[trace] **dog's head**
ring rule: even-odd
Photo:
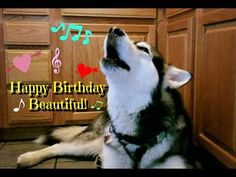
[[[131,41],[125,31],[116,27],[110,29],[108,34],[105,39],[104,44],[104,57],[100,63],[102,72],[105,74],[109,86],[112,85],[130,85],[132,84],[136,89],[141,88],[154,89],[157,85],[161,85],[162,88],[177,88],[187,83],[191,78],[191,74],[188,72],[177,68],[173,66],[169,66],[165,65],[159,53],[154,50],[150,45],[144,42],[135,42]],[[147,91],[142,89],[141,89],[143,91]]]

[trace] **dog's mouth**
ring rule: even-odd
[[[129,65],[119,57],[119,56],[116,49],[111,45],[108,44],[107,47],[107,56],[103,58],[103,61],[106,67],[119,67],[129,71],[130,69]]]
[[[107,37],[106,44],[106,49],[107,53],[105,57],[102,60],[102,64],[103,62],[104,67],[109,68],[121,68],[126,70],[129,71],[130,69],[129,65],[123,60],[120,58],[117,49],[117,40],[119,40],[119,38],[124,36],[125,35],[124,31],[118,28],[111,28]]]

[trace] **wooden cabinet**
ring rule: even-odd
[[[226,166],[232,168],[236,167],[236,103],[236,66],[236,55],[235,51],[236,45],[236,9],[162,9],[158,11],[158,48],[165,57],[167,62],[189,71],[193,73],[193,78],[191,83],[179,89],[183,97],[185,107],[193,119],[194,133],[194,142],[207,150]]]
[[[10,85],[10,81],[20,81],[23,83],[28,84],[32,83],[37,84],[45,83],[50,84],[52,79],[51,68],[50,31],[49,10],[45,9],[22,9],[1,9],[1,22],[0,26],[3,38],[0,41],[3,50],[1,54],[1,86],[2,84],[1,92],[2,98],[1,105],[1,109],[3,109],[1,118],[3,130],[13,127],[25,127],[49,125],[53,124],[53,116],[52,112],[31,112],[29,109],[29,95],[19,95],[15,94],[13,95],[9,93]],[[21,98],[25,103],[25,107],[18,112],[14,112],[13,109],[19,107]],[[48,96],[43,98],[38,99],[42,101],[52,101],[53,99],[51,91]],[[36,57],[36,55],[34,55],[39,49],[42,53]],[[18,63],[18,65],[14,65],[13,62]],[[17,132],[15,135],[17,139]]]
[[[185,16],[181,18],[176,18],[174,15],[185,12],[189,12],[190,9],[169,9],[163,10],[163,9],[159,11],[159,18],[158,23],[159,21],[158,37],[160,36],[160,39],[158,38],[158,46],[160,51],[168,64],[173,65],[179,68],[187,70],[193,74],[194,50],[194,45],[195,23],[195,17],[192,15]],[[185,108],[192,118],[193,88],[193,78],[190,83],[179,89],[183,99]],[[175,18],[170,20],[170,17]]]
[[[30,112],[25,109],[18,113],[12,112],[13,108],[18,106],[20,98],[28,96],[12,95],[8,93],[10,81],[20,80],[25,83],[44,83],[51,84],[55,81],[66,81],[73,84],[79,81],[86,85],[91,81],[95,84],[107,84],[101,70],[82,78],[76,71],[79,64],[94,67],[99,67],[99,62],[103,55],[103,45],[104,39],[110,27],[117,26],[123,28],[133,40],[147,41],[154,47],[158,48],[168,63],[189,71],[194,75],[190,83],[179,89],[183,97],[185,108],[193,119],[194,131],[194,141],[206,149],[224,164],[229,167],[236,167],[236,80],[236,9],[161,9],[52,9],[0,9],[0,36],[4,36],[0,40],[0,94],[1,98],[0,125],[0,137],[16,139],[19,134],[22,139],[24,134],[35,133],[30,131],[30,127],[37,129],[38,135],[40,131],[39,127],[56,126],[68,124],[87,123],[103,112],[90,108],[98,101],[103,101],[106,108],[106,97],[101,97],[97,95],[79,95],[75,94],[67,95],[58,95],[51,93],[46,97],[40,99],[47,101],[61,101],[66,97],[78,100],[82,97],[88,99],[88,111],[70,112],[59,111],[51,112]],[[41,50],[42,54],[36,60],[32,59],[31,67],[26,75],[18,70],[6,72],[15,56],[20,56],[25,53],[32,54],[37,50]],[[78,32],[71,29],[68,40],[62,41],[58,38],[66,31],[59,31],[55,33],[50,32],[50,27],[59,25],[62,21],[67,25],[71,23],[84,26],[80,41],[75,42],[69,39]],[[57,47],[61,52],[59,58],[62,62],[60,74],[54,74],[51,62]],[[93,34],[88,45],[83,45],[81,41],[85,39],[84,30],[91,30]],[[23,128],[18,131],[19,126]]]
[[[3,9],[3,14],[8,14],[13,15],[11,14],[24,15],[49,15],[49,9],[37,8],[5,8],[7,9]]]
[[[52,112],[48,111],[44,111],[30,112],[28,108],[29,102],[29,96],[27,95],[12,95],[8,93],[8,107],[12,109],[8,109],[8,124],[9,124],[15,127],[19,127],[23,125],[20,124],[26,125],[24,124],[34,124],[34,123],[38,125],[40,123],[52,123],[53,119],[52,114]],[[13,108],[18,108],[19,106],[19,100],[21,100],[21,97],[24,101],[26,106],[22,109],[22,105],[20,105],[21,109],[19,112],[16,112],[12,111]],[[51,91],[50,91],[47,97],[38,98],[39,101],[46,101],[44,102],[52,101],[52,95]]]
[[[194,31],[194,21],[195,23],[194,17],[190,17],[190,18],[182,20],[178,20],[177,22],[169,23],[167,27],[167,55],[166,59],[169,64],[173,64],[177,67],[184,69],[192,73],[193,73],[193,51],[194,43],[193,45]],[[185,86],[179,89],[180,92],[183,98],[184,104],[185,107],[190,116],[192,115],[192,99],[193,95],[192,94],[193,78],[190,83],[189,83]]]
[[[156,9],[154,8],[142,8],[141,10],[139,9],[124,8],[120,9],[114,8],[101,8],[97,9],[89,8],[77,8],[75,9],[72,8],[68,9],[62,9],[62,15],[65,16],[72,16],[91,17],[106,17],[111,18],[115,17],[128,18],[149,18],[153,19],[156,18]]]
[[[26,83],[29,82],[43,82],[47,83],[51,82],[51,54],[50,50],[40,50],[41,54],[38,56],[32,57],[31,60],[30,66],[26,73],[19,70],[15,68],[10,71],[11,72],[6,72],[6,84],[8,84],[12,81],[21,81]],[[8,68],[12,67],[13,59],[16,57],[23,59],[22,57],[24,54],[28,54],[32,56],[34,54],[38,51],[34,50],[26,50],[20,49],[22,50],[16,49],[6,49],[5,52],[5,57],[6,67],[4,68]]]
[[[49,45],[50,43],[50,36],[49,23],[47,22],[28,22],[20,21],[18,22],[5,22],[4,29],[4,38],[5,44],[10,44],[29,45]],[[37,39],[37,40],[34,39],[38,38]]]
[[[229,167],[234,168],[236,167],[236,99],[236,51],[235,53],[236,45],[236,9],[220,9],[215,11],[197,10],[196,39],[196,51],[195,74],[195,90],[194,115],[196,122],[196,135],[198,140],[204,147],[218,158],[218,159]]]
[[[63,111],[45,112],[41,111],[37,112],[29,112],[28,106],[17,113],[13,112],[13,108],[17,107],[21,98],[25,100],[25,104],[28,105],[28,95],[9,95],[9,86],[11,81],[21,81],[27,84],[33,83],[37,84],[44,83],[52,85],[54,81],[67,81],[70,85],[80,81],[85,85],[90,83],[106,85],[106,81],[101,71],[98,69],[98,72],[90,74],[82,78],[76,71],[79,64],[83,64],[94,68],[99,68],[99,63],[100,60],[103,56],[103,43],[106,35],[111,27],[116,26],[124,28],[133,40],[138,41],[147,41],[154,47],[156,47],[156,26],[155,22],[156,16],[156,9],[118,9],[29,9],[12,9],[8,8],[0,10],[0,32],[4,38],[0,39],[0,45],[4,46],[1,52],[1,72],[3,72],[1,76],[1,94],[3,98],[1,102],[4,108],[1,118],[2,123],[0,127],[3,127],[5,132],[10,128],[14,128],[25,127],[25,129],[32,127],[47,126],[54,126],[79,123],[87,123],[98,116],[103,111],[96,111],[90,107],[98,101],[102,101],[104,110],[106,106],[106,97],[101,97],[95,94],[91,95],[71,94],[56,94],[50,93],[46,98],[39,98],[43,101],[52,101],[59,102],[67,98],[73,98],[77,100],[85,97],[88,101],[88,110],[75,112]],[[13,59],[17,56],[21,56],[24,54],[32,55],[37,50],[41,50],[41,55],[36,58],[32,58],[29,70],[25,73],[15,68],[11,72],[7,72],[7,68],[12,66]],[[79,41],[72,41],[71,37],[79,32],[71,29],[67,40],[62,41],[58,38],[66,32],[61,30],[55,33],[50,31],[50,26],[58,26],[62,21],[67,25],[72,24],[84,26]],[[59,74],[55,74],[51,63],[54,56],[56,47],[60,49],[60,53],[59,58],[62,63]],[[85,38],[85,30],[92,30],[92,37],[90,37],[89,44],[83,46],[82,42]],[[14,136],[4,133],[5,138]]]

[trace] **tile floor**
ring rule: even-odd
[[[22,142],[0,142],[0,168],[16,168],[17,166],[16,160],[19,155],[28,151],[38,150],[44,147],[46,147],[46,145],[40,145],[33,143],[30,141],[24,141]],[[67,168],[79,169],[84,168],[82,169],[95,168],[94,164],[94,160],[90,158],[60,157],[56,158],[55,158],[47,160],[31,168],[37,168],[58,169],[69,169]]]

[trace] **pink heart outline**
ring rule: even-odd
[[[13,60],[13,64],[16,68],[25,73],[28,71],[31,64],[31,61],[32,59],[30,54],[24,54],[21,56],[16,56]]]

